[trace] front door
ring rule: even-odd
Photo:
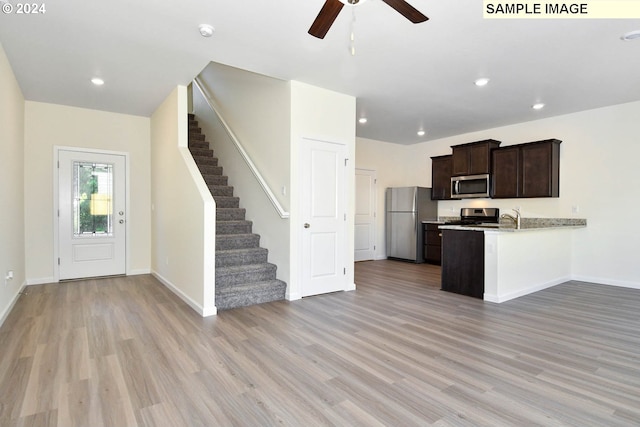
[[[126,274],[126,159],[124,155],[64,150],[58,150],[58,208],[59,276],[60,280]]]
[[[345,290],[346,276],[344,263],[346,243],[346,213],[345,190],[346,146],[317,140],[303,139],[301,149],[301,204],[303,234],[302,243],[302,297]]]

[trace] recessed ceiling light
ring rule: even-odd
[[[543,103],[537,103],[533,105],[532,104],[532,108],[535,110],[539,110],[543,108],[544,108],[545,104]]]
[[[624,35],[619,38],[624,41],[628,41],[638,39],[640,39],[640,30],[636,30],[624,34]]]
[[[92,83],[97,86],[101,86],[105,83],[103,79],[96,77],[95,77],[91,79],[91,81]]]
[[[361,124],[363,124],[367,123],[367,118],[363,117],[362,117],[357,121]]]
[[[475,80],[474,84],[480,87],[485,86],[489,83],[490,79],[488,78],[480,78],[476,80]]]
[[[214,27],[208,24],[202,24],[198,26],[200,34],[204,37],[211,37],[215,31]]]
[[[417,133],[418,136],[423,136],[427,133],[423,130],[419,130]]]

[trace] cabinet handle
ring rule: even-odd
[[[438,236],[441,237],[442,237],[442,233],[439,233]]]

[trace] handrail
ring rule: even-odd
[[[290,218],[290,213],[285,210],[275,196],[257,168],[244,149],[236,136],[219,112],[219,108],[211,95],[204,89],[204,85],[200,83],[200,78],[196,77],[193,82],[198,89],[202,94],[205,100],[209,106],[216,115],[222,124],[225,131],[230,138],[234,145],[260,185],[281,218],[286,219]]]

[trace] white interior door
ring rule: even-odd
[[[306,296],[345,290],[346,284],[346,272],[344,263],[346,243],[346,214],[345,191],[346,146],[322,141],[303,139],[301,149],[301,178],[302,188],[301,206],[303,232],[302,253],[302,272],[301,295]]]
[[[354,261],[374,260],[375,255],[375,224],[376,214],[375,210],[376,206],[376,171],[361,169],[356,169],[355,174],[355,184],[356,188],[355,205],[355,226]]]
[[[58,150],[58,208],[59,280],[126,274],[126,160],[124,155],[107,154],[66,150]]]

